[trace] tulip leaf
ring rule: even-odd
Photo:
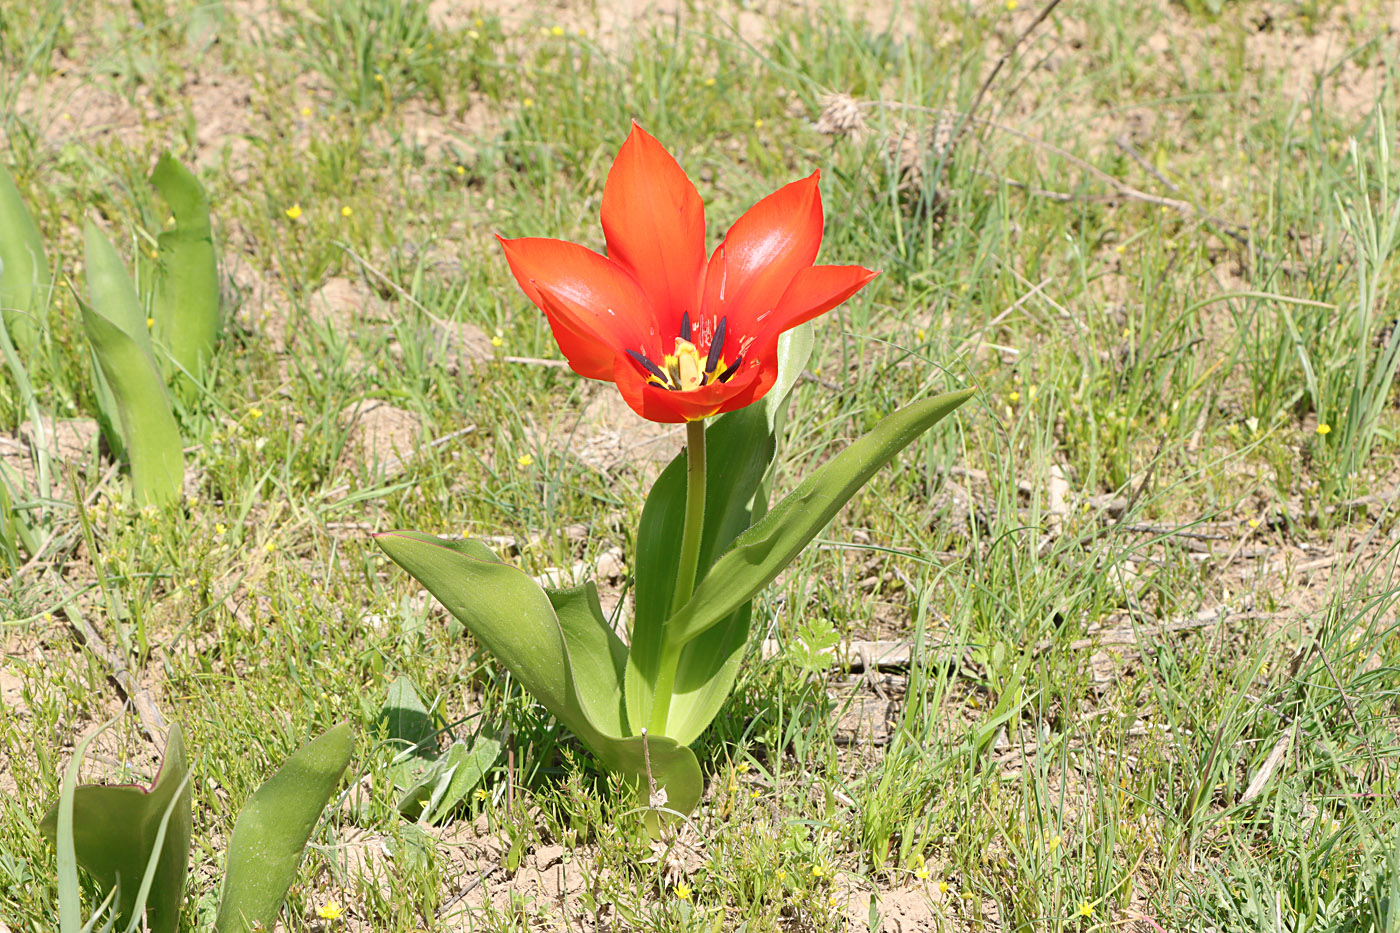
[[[29,355],[37,341],[43,316],[48,305],[51,277],[40,234],[8,171],[0,164],[0,323],[21,355]]]
[[[563,632],[550,597],[524,572],[500,561],[485,545],[473,540],[444,540],[428,534],[403,531],[375,535],[375,542],[397,563],[421,582],[531,694],[589,745],[603,736],[590,720],[576,695]]]
[[[85,261],[88,284],[88,303],[80,302],[84,326],[96,363],[99,407],[111,446],[129,459],[136,498],[142,502],[161,503],[178,497],[183,481],[183,458],[180,435],[157,367],[141,301],[116,249],[90,220],[85,225]]]
[[[912,403],[884,419],[872,430],[808,476],[797,488],[732,543],[700,582],[690,600],[667,622],[668,635],[687,642],[718,624],[772,581],[800,552],[874,473],[906,446],[969,399],[975,390],[965,389]]]
[[[779,378],[762,402],[719,417],[706,428],[706,510],[697,573],[702,576],[732,541],[767,510],[766,482],[776,453],[776,435],[789,393],[811,354],[812,342],[810,324],[785,333],[779,344]],[[635,612],[626,680],[627,716],[632,723],[648,723],[653,699],[653,688],[666,634],[663,624],[673,607],[686,500],[686,453],[679,454],[655,481],[643,508],[637,539]],[[748,633],[749,611],[741,608],[708,637],[682,649],[673,696],[685,693],[679,704],[673,699],[665,733],[685,745],[697,738],[731,690]]]
[[[622,694],[628,649],[608,623],[602,611],[595,584],[590,582],[576,588],[545,591],[555,611],[567,647],[577,698],[585,713],[600,733],[612,737],[627,736],[629,731]]]
[[[192,806],[186,750],[180,725],[172,724],[159,773],[150,789],[134,785],[83,785],[76,788],[72,800],[71,835],[78,863],[96,880],[104,894],[120,886],[116,906],[116,927],[126,928],[141,908],[142,877],[155,853],[159,853],[145,901],[145,922],[151,933],[172,933],[177,930],[189,860],[192,828]],[[41,830],[50,840],[61,841],[63,825],[58,805],[53,806],[40,823]]]
[[[435,823],[446,817],[482,780],[499,759],[503,746],[498,736],[482,731],[470,745],[460,740],[453,743],[422,779],[417,787],[411,788],[400,803],[399,810],[407,815],[416,815],[422,822]],[[410,799],[417,809],[405,805]]]
[[[216,255],[212,239],[208,197],[201,183],[185,166],[167,153],[158,161],[150,180],[159,191],[175,219],[174,227],[158,235],[157,271],[152,313],[156,335],[182,372],[175,377],[175,386],[185,396],[195,388],[190,380],[199,381],[214,351],[220,331],[220,293]]]
[[[180,436],[163,382],[152,360],[130,336],[92,307],[80,301],[85,332],[98,360],[99,366],[111,389],[130,465],[134,495],[138,502],[159,504],[177,499],[183,485],[183,455]]]
[[[307,842],[348,765],[352,750],[352,736],[348,723],[341,723],[302,747],[249,799],[237,818],[228,847],[218,912],[214,927],[215,933],[243,933],[273,929],[280,908],[295,877]]]
[[[624,712],[620,701],[625,647],[605,621],[593,585],[552,592],[543,591],[526,573],[500,561],[483,543],[469,540],[446,540],[418,532],[399,531],[376,535],[375,540],[392,559],[422,583],[525,688],[581,740],[608,769],[628,776],[637,787],[646,787],[647,759],[640,737],[626,737]],[[647,744],[653,778],[668,794],[668,807],[687,814],[699,800],[703,784],[694,754],[666,737],[652,737]]]

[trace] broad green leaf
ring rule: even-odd
[[[0,326],[4,327],[22,356],[28,356],[37,341],[42,320],[48,305],[51,277],[40,234],[24,204],[9,172],[0,165]]]
[[[767,496],[763,486],[776,454],[776,433],[790,391],[810,356],[812,341],[810,324],[786,333],[779,345],[779,378],[762,402],[721,416],[706,428],[706,511],[697,575],[701,579],[720,554],[767,509]],[[662,623],[672,612],[686,500],[686,453],[679,454],[656,480],[643,508],[637,539],[635,612],[626,677],[626,704],[629,721],[639,724],[650,721],[654,685],[666,634]],[[682,648],[666,733],[685,746],[699,736],[732,687],[748,632],[749,612],[741,607],[704,640]],[[685,692],[679,709],[675,696]]]
[[[884,419],[873,431],[855,442],[811,474],[765,516],[735,540],[701,580],[690,600],[667,622],[668,636],[688,642],[723,620],[758,593],[784,569],[876,471],[910,443],[969,399],[975,390],[969,389],[948,393],[910,404]]]
[[[134,338],[102,312],[100,304],[89,305],[80,301],[85,332],[99,364],[99,369],[110,387],[130,465],[134,495],[139,502],[158,504],[179,498],[183,482],[183,456],[180,436],[162,380],[151,358]],[[94,301],[100,301],[102,296],[94,295]]]
[[[392,742],[397,753],[429,758],[436,757],[437,747],[434,741],[437,731],[432,725],[428,709],[424,706],[412,679],[402,674],[390,686],[380,712],[379,723],[383,730],[386,738]]]
[[[424,533],[399,531],[375,536],[376,543],[397,563],[421,582],[476,638],[539,701],[595,753],[607,769],[629,776],[638,787],[645,786],[646,767],[639,738],[622,737],[622,711],[617,699],[621,684],[621,642],[607,627],[592,586],[546,594],[526,573],[501,562],[485,545],[475,541],[447,541]],[[652,776],[669,795],[671,808],[686,813],[698,802],[702,785],[698,764],[689,750],[662,736],[649,739]],[[588,698],[580,697],[580,688],[587,688]]]
[[[117,927],[125,928],[135,917],[143,875],[160,838],[162,823],[169,814],[145,908],[145,920],[152,933],[172,933],[177,929],[190,853],[192,808],[186,751],[179,723],[171,726],[160,771],[150,789],[134,785],[85,785],[77,787],[73,796],[71,834],[77,861],[97,882],[104,893],[120,885],[116,914]],[[59,804],[49,810],[41,824],[42,832],[61,846],[66,833]]]
[[[147,356],[154,358],[154,351],[143,305],[122,258],[111,242],[90,219],[84,223],[84,257],[89,303],[109,321],[129,336]]]
[[[301,748],[249,799],[238,816],[228,846],[219,906],[214,928],[217,933],[250,933],[254,930],[272,930],[285,897],[294,879],[307,843],[325,807],[348,766],[352,750],[352,735],[348,724],[342,722]]]
[[[119,253],[107,238],[91,220],[86,220],[84,226],[84,263],[88,286],[89,302],[140,346],[144,353],[154,361],[154,352],[143,306]],[[94,348],[90,347],[95,375],[94,386],[98,418],[103,434],[116,457],[120,459],[127,457],[127,446],[115,397]]]
[[[418,532],[397,531],[374,536],[377,544],[397,563],[420,581],[537,700],[590,745],[604,736],[590,720],[575,693],[566,645],[556,613],[547,594],[525,573],[500,561],[483,543],[468,540],[449,541]]]
[[[590,582],[582,586],[563,590],[545,590],[555,610],[568,652],[578,700],[590,720],[601,733],[615,738],[630,734],[622,694],[627,648],[608,623],[602,611],[595,584]]]
[[[441,779],[437,782],[425,804],[421,806],[421,818],[424,822],[435,823],[445,818],[482,780],[499,759],[504,746],[497,736],[482,731],[469,746],[463,741],[455,742],[440,760],[445,766]]]
[[[189,378],[199,381],[214,351],[221,327],[219,279],[206,192],[197,177],[167,153],[158,162],[150,179],[160,192],[175,219],[175,227],[158,235],[158,263],[152,312],[157,337],[183,372],[175,377],[175,384],[184,394],[194,390]]]

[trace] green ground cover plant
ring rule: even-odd
[[[52,931],[75,892],[83,919],[96,915],[107,891],[85,874],[76,892],[39,827],[83,741],[81,784],[152,784],[172,722],[189,739],[192,849],[179,929],[212,929],[237,812],[280,764],[335,723],[350,723],[353,764],[317,821],[279,916],[286,929],[349,930],[1396,930],[1400,638],[1396,635],[1395,118],[1398,107],[1393,12],[1385,2],[1029,3],[684,6],[628,14],[609,4],[471,6],[390,0],[95,4],[0,0],[0,160],[15,189],[0,189],[0,295],[8,312],[0,393],[0,932]],[[685,443],[685,429],[639,419],[612,388],[570,373],[546,318],[521,292],[494,236],[548,235],[602,250],[598,219],[610,165],[634,119],[673,153],[705,201],[709,250],[750,204],[819,169],[825,218],[821,262],[881,270],[866,288],[812,323],[812,355],[793,377],[769,481],[777,503],[912,401],[968,385],[973,398],[870,478],[787,569],[754,595],[732,687],[687,746],[705,780],[695,808],[654,837],[628,783],[375,544],[375,534],[411,527],[460,548],[474,538],[530,585],[558,591],[594,581],[605,618],[629,619],[647,590],[644,503]],[[94,224],[151,323],[153,371],[178,430],[182,481],[171,496],[145,496],[95,415],[102,407],[83,311],[94,271],[83,224]],[[173,263],[220,323],[174,340],[163,316],[188,303],[157,284]],[[205,195],[171,195],[169,152]]]

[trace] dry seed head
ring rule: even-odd
[[[821,99],[822,110],[814,127],[816,131],[825,135],[849,138],[858,143],[867,134],[868,128],[860,108],[859,102],[852,96],[842,93],[825,94]]]

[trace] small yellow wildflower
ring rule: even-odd
[[[353,215],[353,211],[352,206],[346,205],[341,207],[340,212],[342,216],[347,218]]]
[[[1078,912],[1079,916],[1086,918],[1092,917],[1094,910],[1093,906],[1088,902],[1084,902],[1079,905]]]
[[[1020,393],[1017,391],[1012,391],[1007,395],[1008,400],[1011,404],[1015,404],[1019,402],[1020,398]]]
[[[525,97],[522,102],[522,106],[527,109],[534,107],[535,102],[532,97]]]
[[[302,214],[302,209],[299,203],[295,203],[286,209],[285,213],[288,218],[294,221],[300,218]]]
[[[148,329],[153,328],[155,321],[153,317],[146,317],[146,325]]]
[[[479,16],[474,20],[473,24],[476,28],[480,28],[484,25],[484,21]]]
[[[1126,244],[1119,243],[1114,247],[1114,251],[1119,255],[1123,255],[1126,250]]]
[[[332,899],[322,904],[317,910],[317,916],[321,919],[329,921],[334,921],[342,918],[344,911],[340,904],[336,900]]]
[[[565,33],[563,26],[556,25],[550,29],[550,34],[556,37],[562,37]]]
[[[383,83],[385,79],[382,73],[377,72],[374,76],[375,81],[379,83]]]
[[[1331,427],[1325,423],[1319,423],[1316,428],[1316,433],[1324,436],[1330,433]]]
[[[249,408],[249,415],[252,420],[259,420],[263,415],[263,409],[256,407]]]
[[[917,340],[922,341],[926,340],[927,336],[927,331],[921,327],[916,329],[915,334]]]
[[[458,164],[455,169],[457,175],[462,176],[466,174],[466,168],[462,165]]]
[[[226,523],[218,522],[215,527],[215,532],[216,536],[222,536],[226,534],[228,530]]]
[[[303,106],[300,111],[301,116],[305,118],[312,116],[312,111],[311,107],[307,106]]]
[[[577,28],[577,33],[579,37],[587,37],[587,30],[582,27]]]
[[[528,467],[533,464],[534,460],[530,454],[523,454],[517,458],[517,462],[520,467]]]
[[[938,884],[938,890],[940,894],[946,894],[950,891],[949,884],[945,881],[940,881]]]
[[[760,118],[754,120],[754,129],[760,129],[764,126],[764,121]]]
[[[970,290],[970,284],[967,282],[961,282],[959,288],[959,292],[966,292]]]
[[[1248,525],[1250,529],[1257,529],[1261,523],[1259,519],[1255,518],[1248,519]]]
[[[467,35],[470,39],[474,40],[478,40],[480,38],[480,34],[477,30],[473,29],[467,31]]]
[[[490,342],[493,347],[498,348],[503,345],[503,340],[500,335],[494,335],[490,338]]]
[[[820,879],[827,875],[827,869],[822,865],[818,863],[813,865],[810,871],[813,878]]]
[[[479,802],[485,801],[488,795],[486,790],[482,788],[478,788],[474,793],[475,799]]]
[[[927,880],[930,874],[929,870],[926,865],[924,857],[921,853],[915,856],[915,868],[914,873],[916,878],[920,880]]]
[[[266,553],[270,554],[276,551],[276,546],[274,542],[269,540],[263,545],[263,549]]]
[[[685,882],[681,882],[674,889],[677,898],[684,901],[689,901],[692,895],[692,888]]]
[[[735,771],[740,774],[744,774],[749,772],[750,766],[748,762],[741,762],[735,766]]]
[[[713,77],[709,77],[703,82],[705,87],[713,87],[716,83],[716,79]]]
[[[1008,11],[1014,11],[1018,6],[1018,0],[1005,0],[1005,6]]]
[[[780,883],[785,881],[787,876],[785,869],[779,869],[776,873],[776,878]]]

